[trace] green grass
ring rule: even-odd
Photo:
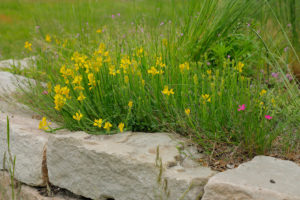
[[[119,123],[124,123],[124,130],[152,132],[161,131],[175,132],[186,136],[190,136],[209,151],[213,150],[215,143],[241,147],[247,154],[263,154],[282,145],[286,150],[297,149],[299,144],[300,102],[296,81],[288,81],[286,75],[290,58],[297,59],[293,51],[284,51],[289,39],[294,38],[295,30],[282,29],[270,9],[264,15],[261,11],[271,7],[260,1],[222,0],[186,1],[173,0],[157,1],[122,1],[92,0],[90,1],[21,1],[8,1],[0,6],[0,11],[16,18],[20,15],[21,25],[7,24],[7,35],[0,39],[4,47],[1,51],[4,57],[38,55],[37,67],[30,70],[30,76],[49,84],[46,88],[42,83],[31,87],[30,93],[24,90],[22,101],[43,115],[71,130],[83,130],[92,134],[112,134],[121,131],[118,127]],[[25,41],[32,43],[32,51],[23,48]],[[16,41],[7,44],[4,38],[19,39],[21,44]],[[94,126],[95,120],[103,119],[101,126]],[[270,76],[272,72],[279,72],[279,78]],[[113,126],[109,129],[104,129],[106,121]],[[52,131],[44,120],[42,127]],[[245,110],[237,111],[242,104],[246,105]],[[52,41],[44,41],[48,34]],[[266,115],[273,116],[271,120],[265,119]],[[272,32],[266,31],[267,27],[272,27]],[[83,115],[76,120],[76,113]],[[81,79],[80,83],[75,81],[80,75]],[[164,94],[172,89],[173,94]],[[19,38],[14,32],[22,33]],[[84,95],[83,101],[77,98]],[[106,47],[99,47],[100,42]],[[275,23],[269,25],[269,20]],[[101,33],[96,32],[101,28]],[[276,38],[271,34],[276,33]],[[83,90],[78,90],[79,85]]]

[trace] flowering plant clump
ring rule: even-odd
[[[36,70],[41,82],[31,86],[31,91],[25,90],[22,101],[53,121],[70,130],[82,130],[92,134],[111,134],[129,131],[158,132],[175,132],[190,137],[209,150],[214,150],[218,143],[236,146],[251,154],[264,153],[275,143],[296,145],[294,141],[298,114],[292,100],[299,98],[299,93],[292,94],[296,89],[295,81],[286,68],[280,75],[281,65],[286,67],[285,59],[276,59],[279,55],[271,55],[272,48],[265,44],[257,37],[259,24],[242,22],[248,19],[250,11],[244,10],[262,1],[250,1],[246,3],[237,0],[215,1],[193,1],[187,7],[179,2],[171,8],[153,9],[160,13],[156,16],[141,13],[141,17],[127,13],[107,13],[101,18],[93,16],[82,19],[83,13],[77,19],[62,27],[56,34],[45,31],[44,27],[37,30],[41,35],[40,40],[27,41],[24,45],[24,54],[38,53]],[[40,128],[46,131],[52,130],[44,117],[41,121]],[[175,13],[186,13],[185,8],[191,11],[188,16],[180,16]],[[87,9],[94,9],[89,3]],[[194,9],[187,8],[192,5],[196,5]],[[161,17],[169,18],[162,21]],[[168,5],[164,1],[161,5]],[[102,13],[98,11],[90,14]],[[207,15],[207,9],[211,15]],[[289,138],[286,133],[290,133]]]
[[[101,42],[93,52],[88,54],[75,51],[66,59],[61,64],[57,71],[59,76],[55,74],[49,76],[47,88],[42,87],[39,92],[43,101],[48,102],[47,105],[52,108],[52,113],[60,115],[64,122],[64,126],[72,130],[82,130],[93,133],[103,133],[107,134],[127,131],[159,131],[167,128],[171,131],[181,132],[185,134],[189,132],[205,140],[210,140],[213,135],[218,134],[220,138],[225,137],[226,130],[236,130],[232,138],[236,141],[244,141],[245,146],[250,146],[258,141],[271,141],[271,136],[262,136],[270,130],[275,122],[269,115],[275,111],[274,98],[268,99],[268,93],[264,86],[254,82],[250,77],[245,77],[243,70],[248,67],[241,62],[229,59],[224,60],[223,66],[215,69],[205,62],[200,63],[185,61],[175,64],[170,63],[161,54],[151,55],[142,47],[137,47],[132,54],[118,53],[114,52]],[[176,124],[180,124],[186,129],[178,129]],[[48,36],[47,42],[51,42]],[[40,127],[47,127],[45,124]],[[255,83],[255,87],[250,86]],[[263,145],[259,148],[264,149]],[[46,123],[42,120],[42,124]]]

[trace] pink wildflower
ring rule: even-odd
[[[273,118],[269,115],[265,115],[265,118],[269,120]]]
[[[290,81],[294,80],[293,79],[292,75],[290,74],[286,74],[287,79]]]
[[[272,75],[271,73],[272,77],[277,78],[278,78],[279,73],[272,72]]]
[[[44,95],[48,95],[48,91],[46,90],[44,90],[43,93]]]
[[[239,105],[239,107],[238,111],[244,111],[246,107],[244,103],[243,105]]]

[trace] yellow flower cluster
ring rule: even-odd
[[[240,72],[241,74],[243,71],[244,64],[240,62],[239,61],[236,67],[236,70]]]
[[[124,56],[121,60],[120,68],[123,69],[123,73],[126,74],[129,67],[132,63],[130,59],[129,60],[129,56],[125,55],[127,56]]]
[[[99,118],[101,119],[95,119],[93,125],[94,126],[100,128],[101,128],[103,123],[103,119]],[[109,122],[105,122],[104,126],[102,127],[108,131],[110,130],[113,125]],[[124,128],[125,124],[121,122],[118,126],[118,127],[121,133],[122,132],[124,131]]]
[[[89,73],[88,76],[89,83],[87,84],[90,86],[89,89],[90,91],[95,85],[96,87],[96,83],[95,78],[93,73]]]
[[[171,89],[169,90],[168,86],[164,86],[164,90],[161,92],[164,94],[170,96],[168,95],[174,94],[174,93],[173,89]]]
[[[110,122],[107,122],[105,123],[103,128],[107,130],[108,131],[111,129],[112,125]]]
[[[52,40],[50,35],[48,33],[45,38],[46,43],[47,42],[51,42]]]
[[[39,129],[44,130],[48,130],[50,125],[51,125],[50,121],[48,124],[47,119],[46,117],[43,117],[41,121],[39,123]]]
[[[82,101],[86,98],[83,93],[84,92],[80,92],[80,94],[77,99],[78,101]]]
[[[94,124],[93,125],[97,127],[101,128],[102,126],[103,119],[97,119],[99,120],[95,119],[94,122]]]
[[[128,105],[130,109],[132,108],[133,104],[133,102],[131,101],[129,101]]]
[[[68,87],[67,86],[63,87],[59,86],[61,85],[56,85],[54,89],[55,93],[54,99],[55,107],[56,110],[60,111],[62,107],[63,107],[65,103],[67,98],[69,99],[70,98],[69,93],[70,91]]]
[[[116,70],[115,67],[115,65],[110,65],[109,68],[109,74],[115,76],[116,74],[120,74],[120,70]]]
[[[121,122],[118,126],[118,127],[121,133],[122,132],[124,131],[124,125],[125,127],[124,123]]]
[[[158,66],[162,68],[166,67],[166,65],[167,64],[163,63],[162,58],[162,56],[160,56],[156,58],[156,66]]]
[[[189,64],[190,63],[186,62],[184,63],[179,65],[179,67],[182,73],[184,70],[189,70],[190,69]]]
[[[154,76],[158,74],[163,74],[163,71],[162,70],[158,71],[153,65],[151,68],[151,69],[148,70],[148,74],[152,74]]]
[[[24,45],[24,48],[30,51],[32,51],[32,46],[31,48],[32,44],[30,42],[26,41]]]
[[[205,104],[207,102],[211,102],[211,98],[209,94],[202,94],[203,103]]]
[[[185,110],[186,115],[189,116],[191,111],[189,110],[191,109],[187,108]]]
[[[80,111],[79,111],[74,114],[76,115],[73,115],[73,119],[78,120],[76,121],[80,121],[82,119],[83,115]]]
[[[268,92],[264,89],[262,91],[261,89],[260,96],[262,96]]]
[[[144,53],[144,49],[142,47],[138,49],[137,50],[136,55],[139,57],[143,57]]]
[[[60,73],[61,73],[63,78],[64,78],[66,84],[69,84],[69,77],[74,77],[74,71],[70,69],[67,69],[65,65],[63,65],[60,69]]]

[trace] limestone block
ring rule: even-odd
[[[203,200],[300,200],[300,166],[290,161],[287,161],[265,156],[257,156],[252,161],[242,164],[238,168],[219,173],[210,179],[208,183],[205,187],[205,192]]]

